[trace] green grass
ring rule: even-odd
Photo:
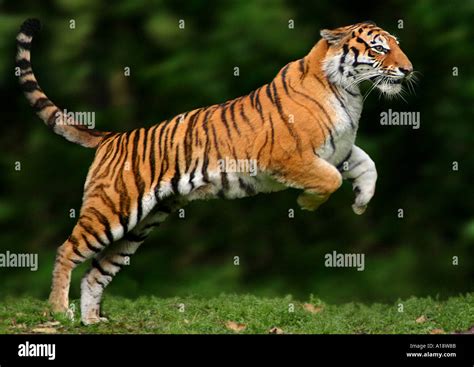
[[[285,333],[432,333],[434,329],[442,329],[437,332],[451,333],[468,330],[474,323],[474,292],[442,301],[429,298],[412,298],[397,301],[392,304],[375,304],[367,305],[356,303],[337,305],[326,304],[314,297],[304,301],[297,301],[290,296],[270,299],[251,296],[223,295],[209,299],[204,299],[195,297],[162,299],[154,297],[142,297],[135,300],[110,296],[105,298],[103,306],[104,313],[109,316],[110,322],[86,327],[78,321],[78,310],[75,314],[76,319],[72,321],[62,317],[60,322],[56,322],[49,312],[46,301],[29,298],[6,298],[0,306],[0,333],[236,333],[268,333],[274,327],[281,329]],[[225,326],[231,321],[246,327],[239,331],[235,331]],[[403,304],[403,312],[399,312],[399,304]],[[79,301],[75,301],[76,309]]]

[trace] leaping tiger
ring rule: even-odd
[[[306,56],[283,67],[272,81],[244,96],[219,104],[187,112],[148,128],[140,128],[122,133],[96,131],[77,123],[64,114],[41,90],[31,67],[30,54],[32,38],[40,28],[39,20],[29,19],[24,22],[17,37],[17,64],[21,73],[19,80],[27,99],[38,115],[53,131],[70,141],[97,150],[86,179],[80,216],[71,234],[57,250],[49,301],[54,312],[66,312],[69,304],[69,290],[72,269],[92,257],[92,265],[81,281],[81,319],[84,324],[91,324],[106,320],[101,316],[100,305],[104,289],[135,252],[154,227],[159,225],[171,212],[196,199],[223,198],[238,198],[282,190],[289,187],[303,190],[296,201],[303,209],[314,210],[340,187],[343,179],[352,181],[355,198],[352,207],[355,213],[362,214],[374,194],[377,174],[374,162],[355,142],[363,101],[358,84],[367,79],[385,95],[401,93],[402,85],[413,73],[412,64],[400,48],[396,38],[370,21],[321,32],[321,38]],[[256,174],[222,169],[221,160],[256,162]]]

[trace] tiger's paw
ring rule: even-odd
[[[105,317],[103,317],[100,311],[100,306],[98,305],[93,306],[95,307],[91,307],[81,311],[81,322],[85,325],[91,325],[103,322],[108,322],[109,320]]]
[[[367,205],[361,206],[359,206],[353,203],[352,208],[355,214],[360,215],[362,215],[365,211],[367,207]]]
[[[108,322],[109,320],[105,317],[92,316],[90,317],[85,317],[81,318],[81,322],[85,325],[91,325],[103,322]]]
[[[310,211],[314,211],[329,198],[329,195],[325,196],[313,193],[304,192],[298,196],[297,201],[297,202],[301,209]]]
[[[366,187],[362,187],[362,189],[358,186],[354,186],[354,191],[356,196],[354,204],[353,203],[352,208],[355,214],[360,215],[361,215],[366,211],[368,203],[369,203],[373,196],[375,191],[373,186]]]
[[[49,307],[52,313],[59,314],[66,314],[68,310],[68,301],[66,300],[61,301],[58,297],[50,296],[49,301]]]

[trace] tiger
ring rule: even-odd
[[[355,198],[351,208],[357,214],[363,214],[375,192],[377,173],[374,161],[355,142],[364,101],[359,85],[367,80],[385,96],[397,96],[413,74],[413,66],[400,47],[396,37],[369,21],[320,31],[320,39],[303,58],[290,62],[281,69],[271,81],[246,95],[221,103],[185,112],[147,128],[138,128],[125,132],[100,131],[78,123],[52,102],[39,86],[32,68],[30,55],[32,40],[42,28],[38,19],[27,19],[21,26],[17,38],[16,64],[20,71],[19,82],[28,102],[45,124],[57,134],[69,141],[95,150],[95,156],[86,177],[79,217],[70,235],[56,252],[49,303],[53,314],[68,312],[71,275],[74,268],[88,259],[93,259],[81,282],[80,310],[82,324],[89,325],[108,320],[102,314],[101,303],[104,290],[118,272],[123,268],[154,228],[159,226],[168,216],[194,200],[219,198],[233,199],[280,191],[289,188],[301,190],[296,201],[302,209],[314,211],[338,189],[344,180],[351,182]],[[255,162],[253,174],[247,171],[225,169],[224,160]]]

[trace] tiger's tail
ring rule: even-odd
[[[98,146],[107,132],[103,132],[91,129],[82,121],[78,121],[73,114],[63,111],[54,104],[45,94],[39,86],[31,66],[30,50],[33,37],[37,34],[41,27],[40,21],[36,19],[28,19],[24,21],[16,38],[17,42],[17,48],[16,63],[19,80],[21,86],[27,99],[39,117],[57,134],[62,136],[69,141],[90,148],[94,148]]]

